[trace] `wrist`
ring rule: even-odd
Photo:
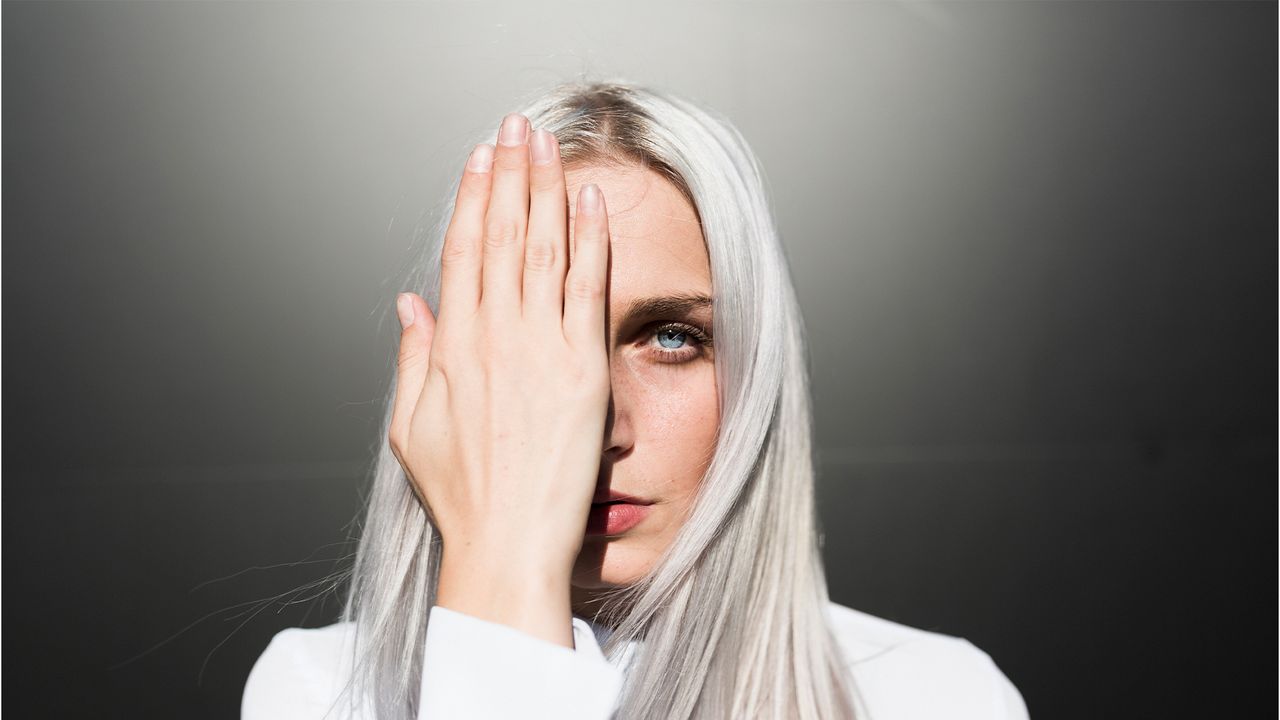
[[[449,549],[447,545],[442,555],[439,581],[436,596],[437,605],[484,620],[506,625],[562,646],[573,648],[570,594],[571,568],[561,568],[547,562],[527,562],[510,552],[502,554],[471,547]]]

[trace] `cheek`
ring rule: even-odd
[[[695,491],[713,456],[719,421],[719,407],[713,362],[701,359],[684,365],[665,365],[651,361],[630,359],[622,370],[621,389],[629,394],[629,409],[638,450],[663,479],[661,492],[673,502],[685,501]]]

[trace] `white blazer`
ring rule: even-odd
[[[610,630],[575,615],[572,619],[575,649],[564,647],[508,627],[435,605],[431,610],[425,644],[418,719],[423,720],[492,720],[514,718],[569,720],[608,720],[616,709],[626,668],[636,650],[634,641],[611,664],[600,649]],[[862,720],[1027,720],[1028,714],[1020,693],[988,656],[966,640],[902,625],[831,602],[827,613],[853,677],[860,703],[856,710]],[[242,695],[241,720],[317,720],[344,717],[333,704],[350,676],[352,623],[338,623],[317,629],[288,628],[275,635],[250,672]],[[373,718],[366,708],[360,719]]]

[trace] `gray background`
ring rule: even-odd
[[[1271,693],[1272,511],[1275,506],[1276,4],[1261,2],[1088,2],[592,4],[3,3],[3,72],[5,707],[29,716],[234,717],[250,665],[279,628],[332,623],[339,606],[326,577],[344,567],[397,338],[391,306],[416,238],[463,161],[471,131],[492,127],[527,94],[560,80],[616,74],[683,93],[729,115],[755,147],[767,172],[812,339],[826,549],[833,599],[901,622],[966,637],[989,652],[1022,691],[1035,719],[1231,715]]]

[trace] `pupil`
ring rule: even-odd
[[[685,335],[685,333],[671,330],[665,330],[660,333],[660,341],[664,347],[677,347],[680,345],[667,345],[663,340],[672,336],[677,336],[681,338]],[[681,343],[684,341],[682,340],[676,342]]]

